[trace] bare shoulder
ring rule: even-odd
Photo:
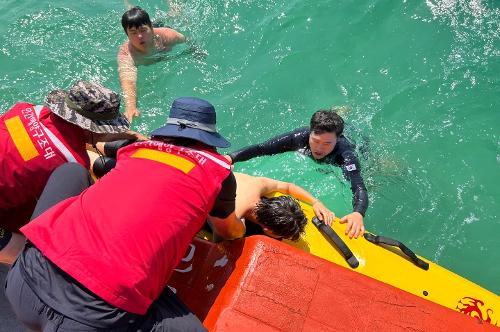
[[[256,176],[254,185],[260,189],[261,195],[263,195],[278,191],[284,193],[288,192],[289,186],[290,184],[286,182],[266,177],[257,177]]]
[[[259,176],[253,176],[241,173],[234,172],[234,176],[235,175],[238,187],[242,189],[244,188],[248,191],[254,191],[260,194],[265,194],[270,192],[275,191],[280,189],[280,183],[282,182],[270,178]]]
[[[261,190],[258,189],[261,187],[260,182],[257,177],[241,173],[235,172],[234,171],[235,180],[236,178],[237,188],[237,195],[239,194],[238,193],[247,195],[252,192],[256,192]]]
[[[262,194],[266,194],[270,193],[274,191],[278,191],[282,190],[283,185],[282,187],[283,182],[271,178],[263,177],[259,177],[258,179]]]
[[[154,32],[157,36],[158,35],[164,39],[171,40],[176,40],[180,38],[184,38],[184,36],[182,34],[175,30],[171,28],[167,28],[161,27],[163,28],[154,28]]]
[[[162,27],[156,28],[157,27],[153,28],[154,33],[164,35],[175,34],[179,33],[177,31],[171,28],[167,27]]]
[[[156,35],[160,36],[163,41],[170,43],[179,43],[184,41],[185,39],[184,35],[177,31],[171,28],[154,28],[153,31]]]
[[[237,172],[233,172],[234,175],[237,180],[245,180],[250,177],[249,175]]]
[[[268,178],[263,177],[259,177],[246,174],[242,173],[234,172],[234,174],[238,184],[250,184],[255,185],[264,182]]]

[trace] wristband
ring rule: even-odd
[[[10,241],[12,237],[12,233],[9,231],[2,228],[0,228],[0,250],[2,250]]]

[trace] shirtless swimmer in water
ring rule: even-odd
[[[128,37],[128,41],[122,44],[117,55],[119,78],[124,95],[125,103],[125,116],[131,123],[133,118],[139,116],[139,111],[137,107],[137,90],[136,86],[137,78],[137,66],[151,64],[163,60],[162,54],[171,50],[175,45],[186,41],[185,36],[171,28],[153,28],[151,21],[147,12],[139,7],[132,7],[123,14],[121,22],[124,30]]]

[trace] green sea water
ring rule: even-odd
[[[374,232],[399,239],[420,254],[500,295],[500,221],[499,217],[500,181],[500,2],[493,0],[401,0],[311,1],[177,0],[177,10],[172,14],[166,1],[134,1],[148,11],[154,20],[173,27],[195,41],[208,55],[204,57],[186,56],[140,68],[138,86],[141,117],[134,121],[134,130],[147,133],[164,123],[170,102],[181,96],[197,96],[210,100],[217,108],[219,129],[237,149],[306,124],[315,109],[347,104],[351,110],[343,116],[347,122],[346,135],[356,143],[370,197],[370,206],[365,219],[366,228]],[[123,1],[66,1],[0,0],[0,114],[17,101],[41,102],[52,88],[67,88],[76,79],[95,80],[119,91],[116,61],[117,48],[127,39],[118,21],[125,9]],[[321,199],[340,216],[351,210],[351,192],[339,169],[319,165],[295,152],[277,156],[260,158],[236,165],[237,171],[295,182]]]

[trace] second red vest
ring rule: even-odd
[[[42,106],[37,106],[27,103],[18,103],[0,117],[0,215],[18,207],[26,209],[33,208],[53,170],[60,165],[66,162],[77,162],[87,168],[89,167],[89,159],[85,147],[84,131],[79,127],[61,119],[47,108]],[[20,227],[29,220],[14,221],[10,218],[2,218],[1,226],[12,229]],[[8,222],[8,226],[3,224]]]

